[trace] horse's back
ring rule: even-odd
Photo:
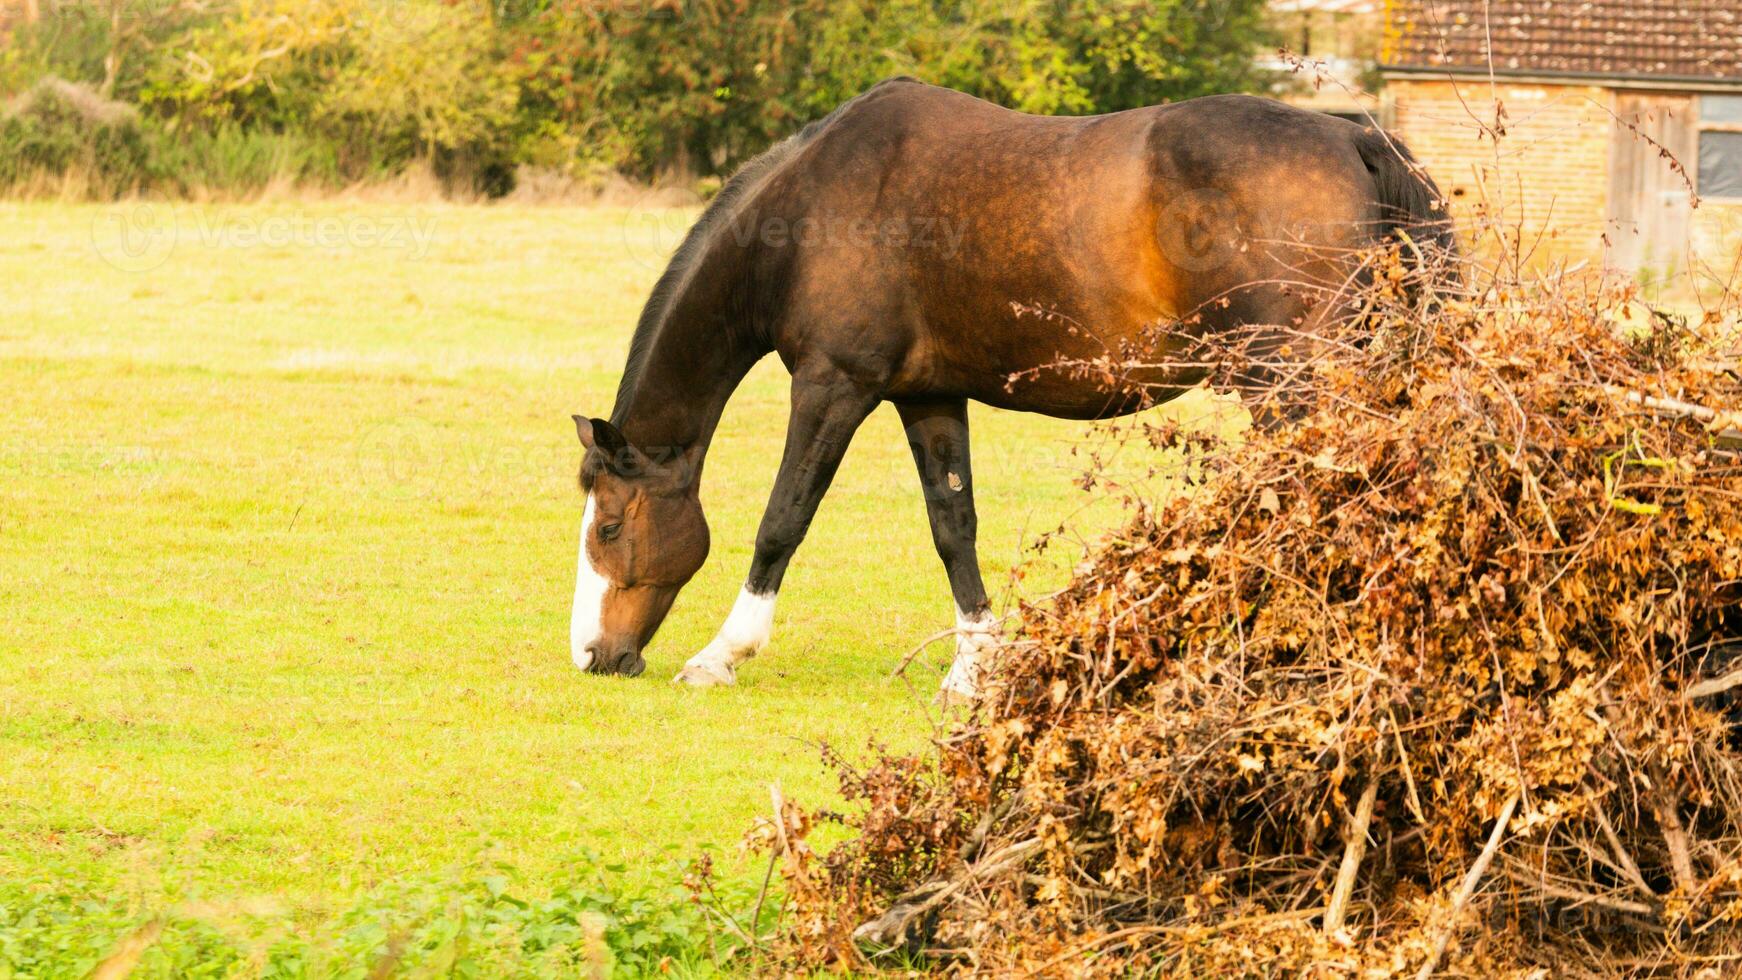
[[[790,363],[801,351],[852,344],[832,356],[856,359],[867,370],[889,361],[891,396],[961,395],[1008,407],[1069,416],[1108,415],[1106,395],[1046,372],[1012,388],[1008,377],[1062,359],[1097,359],[1141,343],[1146,328],[1203,309],[1212,317],[1288,316],[1299,302],[1277,289],[1249,291],[1235,313],[1217,298],[1298,267],[1311,250],[1343,254],[1370,232],[1372,187],[1352,142],[1355,124],[1250,96],[1220,96],[1099,116],[1049,117],[1018,113],[951,90],[902,79],[881,84],[836,112],[795,157],[770,195],[772,210],[821,231],[791,273],[793,306],[780,348]],[[1265,247],[1228,247],[1238,235],[1270,242]]]

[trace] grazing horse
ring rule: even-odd
[[[572,659],[583,671],[637,675],[646,667],[642,653],[680,590],[705,562],[710,538],[697,492],[710,439],[730,395],[757,360],[775,351],[792,375],[791,414],[781,463],[741,592],[717,635],[686,663],[676,680],[696,685],[732,684],[737,667],[768,643],[777,591],[857,428],[881,401],[896,406],[918,468],[934,540],[954,594],[958,646],[945,691],[970,696],[994,627],[977,560],[967,401],[1078,420],[1116,417],[1173,396],[1201,380],[1203,371],[1153,366],[1119,387],[1056,365],[1181,343],[1178,334],[1276,325],[1276,340],[1339,312],[1288,283],[1343,280],[1351,253],[1407,228],[1415,241],[1450,245],[1439,194],[1401,146],[1374,128],[1248,96],[1220,96],[1093,117],[1034,117],[908,78],[881,83],[744,166],[723,188],[680,245],[641,313],[610,419],[574,417],[584,452],[579,481],[585,495],[571,633]],[[1190,324],[1157,342],[1156,325]]]

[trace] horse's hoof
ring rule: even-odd
[[[980,698],[980,692],[975,676],[977,672],[970,668],[964,669],[963,663],[959,660],[946,677],[934,701],[935,705],[945,708],[970,706]]]
[[[977,693],[972,691],[966,691],[946,686],[940,690],[933,700],[934,705],[943,709],[965,708],[971,706],[977,699]]]
[[[719,686],[730,686],[735,684],[735,673],[729,668],[722,669],[713,665],[692,663],[687,665],[674,677],[673,682],[699,688]]]
[[[979,661],[982,651],[990,647],[989,638],[983,634],[962,636],[957,654],[934,702],[937,706],[946,707],[969,705],[978,700],[980,693],[979,678],[980,674]]]

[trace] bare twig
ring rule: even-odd
[[[1646,896],[1655,899],[1656,895],[1644,878],[1626,847],[1622,843],[1600,801],[1592,806],[1597,820],[1609,845],[1609,849],[1615,860],[1625,873],[1631,884]]]
[[[749,930],[753,937],[751,941],[753,947],[758,945],[758,941],[755,937],[759,928],[760,917],[769,888],[775,867],[780,857],[779,853],[771,853],[769,859],[765,874],[760,886],[749,923]]]
[[[1685,896],[1692,896],[1696,889],[1696,880],[1686,832],[1678,814],[1679,796],[1670,790],[1666,776],[1659,775],[1654,781],[1657,787],[1651,795],[1652,803],[1671,861],[1671,869],[1677,891]]]
[[[1350,897],[1368,846],[1368,829],[1373,813],[1380,781],[1381,773],[1376,769],[1370,776],[1355,811],[1347,826],[1344,853],[1329,903],[1326,908],[1322,929],[1328,937],[1342,928]]]
[[[1571,902],[1577,905],[1588,905],[1616,912],[1644,917],[1649,920],[1658,913],[1652,905],[1579,891],[1543,881],[1540,877],[1507,868],[1506,876],[1518,885],[1536,892],[1544,896]]]
[[[1742,667],[1720,676],[1704,680],[1690,686],[1685,690],[1685,698],[1692,699],[1710,697],[1730,690],[1742,684]]]
[[[914,659],[929,646],[939,641],[956,635],[958,630],[952,627],[937,632],[925,638],[902,657],[890,675],[891,679],[901,677]]]
[[[779,841],[779,853],[786,856],[790,851],[790,842],[788,837],[784,812],[784,799],[777,783],[770,783],[770,792],[775,826]]]
[[[860,925],[853,933],[854,941],[885,949],[900,949],[906,944],[911,923],[975,881],[991,877],[1019,864],[1041,847],[1040,838],[1028,838],[1005,847],[952,878],[934,880],[901,896],[878,918]]]
[[[1604,391],[1611,395],[1652,410],[1660,414],[1692,418],[1708,424],[1719,426],[1714,436],[1719,445],[1729,448],[1742,447],[1742,430],[1732,423],[1737,421],[1735,413],[1722,413],[1709,407],[1677,399],[1651,395],[1613,385],[1604,385]]]
[[[1441,962],[1458,930],[1458,920],[1500,847],[1511,819],[1521,799],[1521,794],[1516,792],[1506,802],[1496,820],[1484,849],[1466,873],[1454,898],[1450,914],[1437,939],[1433,951],[1416,974],[1416,980],[1428,980]]]

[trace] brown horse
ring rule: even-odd
[[[966,402],[1087,420],[1135,411],[1195,384],[1200,372],[1155,368],[1119,387],[1050,366],[1157,346],[1157,324],[1184,323],[1197,332],[1275,324],[1278,338],[1340,311],[1289,283],[1343,281],[1349,254],[1407,227],[1415,240],[1450,245],[1438,192],[1396,142],[1372,128],[1254,97],[1220,96],[1094,117],[1034,117],[905,78],[881,83],[750,163],[732,178],[690,231],[644,306],[610,420],[577,416],[585,503],[571,634],[573,661],[592,673],[640,674],[643,652],[682,587],[705,562],[710,538],[697,494],[703,461],[725,403],[752,365],[773,350],[792,374],[791,413],[784,454],[741,594],[717,636],[688,662],[676,679],[696,685],[731,684],[737,665],[767,644],[777,590],[857,427],[880,402],[893,402],[906,429],[925,492],[932,532],[955,598],[959,643],[945,690],[969,695],[992,625],[978,565]]]

